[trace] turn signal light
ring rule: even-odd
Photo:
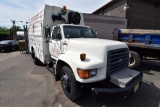
[[[80,78],[85,79],[89,78],[89,71],[85,70],[78,69],[78,74]]]
[[[77,70],[78,72],[79,77],[83,79],[87,79],[95,76],[96,74],[97,76],[97,69],[94,69],[86,70],[79,69]]]
[[[82,53],[81,55],[80,53],[80,57],[81,61],[84,61],[86,58],[86,54]]]

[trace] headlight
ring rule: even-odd
[[[78,72],[79,77],[83,79],[87,79],[92,77],[96,75],[97,73],[97,69],[85,70],[79,69],[77,70]]]

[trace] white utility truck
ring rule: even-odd
[[[128,48],[126,44],[121,42],[96,38],[96,35],[90,27],[84,25],[83,14],[70,10],[66,9],[66,7],[61,8],[53,6],[45,5],[45,7],[31,18],[29,22],[29,28],[28,32],[29,42],[29,49],[34,62],[37,66],[40,62],[46,64],[48,69],[51,70],[54,75],[56,80],[60,80],[65,94],[70,100],[74,100],[80,97],[81,93],[81,89],[86,86],[91,86],[91,90],[93,97],[97,98],[97,97],[105,95],[105,97],[112,96],[119,96],[123,98],[126,98],[132,94],[137,91],[142,81],[143,76],[141,72],[129,69],[128,70],[129,56],[129,52]]]

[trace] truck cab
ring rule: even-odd
[[[67,46],[70,39],[73,40],[71,39],[86,38],[84,39],[89,38],[96,38],[96,36],[92,29],[89,27],[68,24],[61,24],[63,25],[59,25],[54,27],[53,28],[51,35],[52,35],[49,42],[49,51],[52,57],[54,58],[58,58],[61,53],[65,54],[67,50]]]
[[[61,79],[62,85],[62,86],[66,95],[71,94],[72,87],[72,85],[75,85],[77,89],[73,95],[74,96],[67,96],[72,100],[80,97],[75,94],[80,92],[81,86],[85,86],[90,84],[94,84],[92,87],[92,92],[94,97],[99,96],[96,94],[112,93],[112,91],[107,90],[111,87],[106,85],[108,81],[109,83],[107,84],[111,84],[116,87],[112,88],[117,94],[120,89],[121,89],[124,96],[125,97],[127,96],[126,91],[130,87],[129,89],[131,93],[127,95],[129,95],[136,91],[141,83],[142,77],[142,73],[141,73],[137,71],[128,69],[129,55],[129,51],[127,45],[123,43],[116,41],[100,39],[96,37],[96,35],[91,28],[87,26],[68,24],[61,24],[54,27],[53,28],[50,40],[49,41],[49,51],[51,55],[51,57],[54,61],[49,64],[52,69],[53,65],[53,62],[55,62],[55,70],[53,71],[56,77],[58,77],[60,81]],[[101,82],[99,83],[106,81],[106,83],[101,86],[97,88],[97,84],[94,83]],[[120,87],[119,89],[115,88]],[[130,85],[132,85],[132,89],[131,87]]]

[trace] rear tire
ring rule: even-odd
[[[133,51],[130,51],[131,57],[130,56],[129,68],[134,69],[135,69],[139,66],[141,61],[140,57],[138,53]]]
[[[39,60],[35,57],[34,56],[33,61],[35,65],[39,65]]]
[[[32,55],[33,61],[35,65],[39,65],[40,63],[41,62],[37,59],[39,58],[36,58],[34,48],[32,51]]]
[[[70,100],[74,101],[80,97],[81,95],[81,88],[80,83],[78,83],[75,79],[73,72],[68,66],[64,66],[61,71],[60,77],[61,79],[61,83],[63,90],[65,94]]]

